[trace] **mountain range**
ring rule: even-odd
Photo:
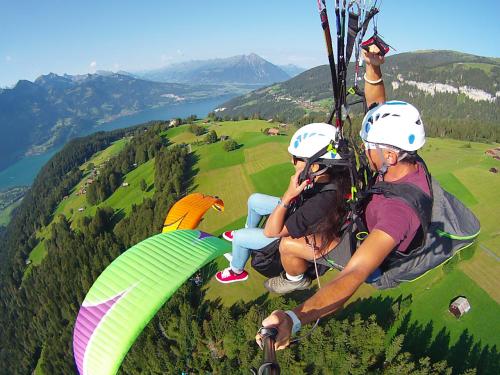
[[[271,63],[254,53],[247,55],[240,55],[227,58],[223,58],[206,60],[198,60],[172,64],[163,68],[135,73],[137,77],[154,81],[164,82],[187,83],[254,85],[262,86],[277,82],[285,81],[293,76],[300,68],[293,65],[284,67],[283,69]],[[290,71],[289,75],[284,69]]]
[[[149,109],[213,98],[239,95],[271,83],[287,80],[291,77],[278,67],[272,64],[255,54],[251,54],[222,59],[188,62],[157,70],[135,75],[125,72],[116,73],[104,71],[100,71],[95,74],[77,75],[57,75],[52,73],[38,77],[34,82],[21,80],[13,88],[0,90],[0,171],[25,155],[42,153],[76,136],[99,130],[98,124]],[[301,69],[293,65],[286,68],[297,71]]]
[[[332,106],[331,85],[328,66],[320,66],[306,71],[291,79],[282,69],[253,54],[229,58],[188,62],[141,74],[142,78],[124,73],[102,72],[77,76],[49,74],[41,76],[33,82],[21,80],[13,88],[0,90],[0,171],[27,154],[41,153],[76,136],[99,130],[98,124],[148,109],[176,104],[180,102],[233,95],[244,94],[219,106],[217,114],[224,117],[249,117],[257,114],[264,118],[277,118],[287,121],[299,121],[306,116],[324,116]],[[496,125],[500,124],[500,59],[476,56],[452,51],[420,51],[389,56],[383,68],[385,84],[388,98],[397,98],[414,103],[426,117]],[[353,84],[353,65],[351,62],[348,74],[349,85]],[[491,136],[485,135],[486,139],[495,140],[500,126],[496,126]],[[176,82],[156,82],[154,80],[172,80]],[[361,112],[361,108],[352,107],[353,112]]]
[[[207,93],[211,92],[211,87],[194,87],[172,83],[160,83],[147,81],[119,74],[102,75],[92,74],[73,76],[66,75],[62,76],[51,73],[39,77],[33,82],[21,80],[11,89],[4,89],[0,94],[0,170],[26,154],[43,152],[52,147],[62,143],[90,129],[100,122],[104,122],[149,108],[171,104],[194,97],[203,90]]]

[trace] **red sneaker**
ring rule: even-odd
[[[232,231],[227,231],[222,234],[222,237],[226,240],[230,242],[234,241],[233,240],[233,238],[234,230],[230,230]]]
[[[244,281],[248,279],[248,274],[245,270],[238,274],[232,271],[230,267],[229,267],[221,271],[217,272],[216,274],[216,278],[219,282],[224,283],[230,283],[235,282]]]

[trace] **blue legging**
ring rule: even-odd
[[[272,237],[265,237],[263,229],[257,227],[263,216],[270,215],[278,204],[280,199],[277,197],[263,194],[255,193],[248,198],[248,213],[245,228],[234,231],[232,245],[232,256],[231,267],[234,271],[239,272],[243,270],[247,261],[250,256],[250,251],[259,250],[278,238]]]

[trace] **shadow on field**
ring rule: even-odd
[[[198,185],[194,185],[194,179],[198,172],[199,172],[199,168],[194,167],[198,161],[200,157],[194,152],[192,152],[188,154],[186,162],[186,170],[185,187],[188,192],[193,192],[197,189]]]
[[[111,219],[111,223],[112,227],[113,227],[125,217],[125,213],[123,208],[121,208],[119,209],[114,211]]]
[[[450,332],[444,326],[433,339],[434,324],[432,320],[424,324],[417,321],[412,321],[412,312],[408,310],[411,303],[411,295],[404,298],[400,296],[396,299],[389,297],[372,297],[360,300],[350,305],[338,315],[338,319],[344,319],[353,314],[359,314],[364,320],[375,314],[377,323],[387,331],[392,325],[399,324],[393,336],[404,335],[402,350],[410,353],[416,358],[428,356],[434,362],[446,360],[449,366],[453,368],[453,374],[462,374],[468,369],[475,368],[478,375],[482,374],[495,375],[500,374],[500,354],[496,345],[482,345],[480,340],[476,340],[466,328],[454,344],[450,344]]]
[[[202,275],[203,280],[207,281],[212,279],[219,270],[216,261],[212,261],[203,267],[200,271]]]

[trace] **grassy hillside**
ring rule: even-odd
[[[64,199],[60,203],[54,212],[53,221],[58,220],[58,215],[63,214],[75,224],[78,217],[86,213],[84,212],[79,212],[79,207],[84,209],[88,206],[85,195],[77,195],[78,190],[83,186],[89,175],[88,167],[92,164],[98,168],[108,161],[112,157],[120,152],[125,146],[129,140],[125,138],[115,142],[105,149],[97,153],[89,160],[79,167],[84,173],[81,181],[75,186],[70,194]],[[37,238],[40,240],[36,247],[32,250],[29,257],[30,265],[26,268],[24,276],[28,275],[32,267],[40,264],[46,255],[45,241],[50,235],[50,231],[51,223],[37,232]],[[95,206],[87,214],[95,212]],[[128,174],[136,173],[136,169]],[[153,174],[151,169],[150,175]]]
[[[12,211],[21,204],[22,200],[23,199],[19,199],[19,200],[0,211],[0,226],[7,226],[10,221],[11,217]]]

